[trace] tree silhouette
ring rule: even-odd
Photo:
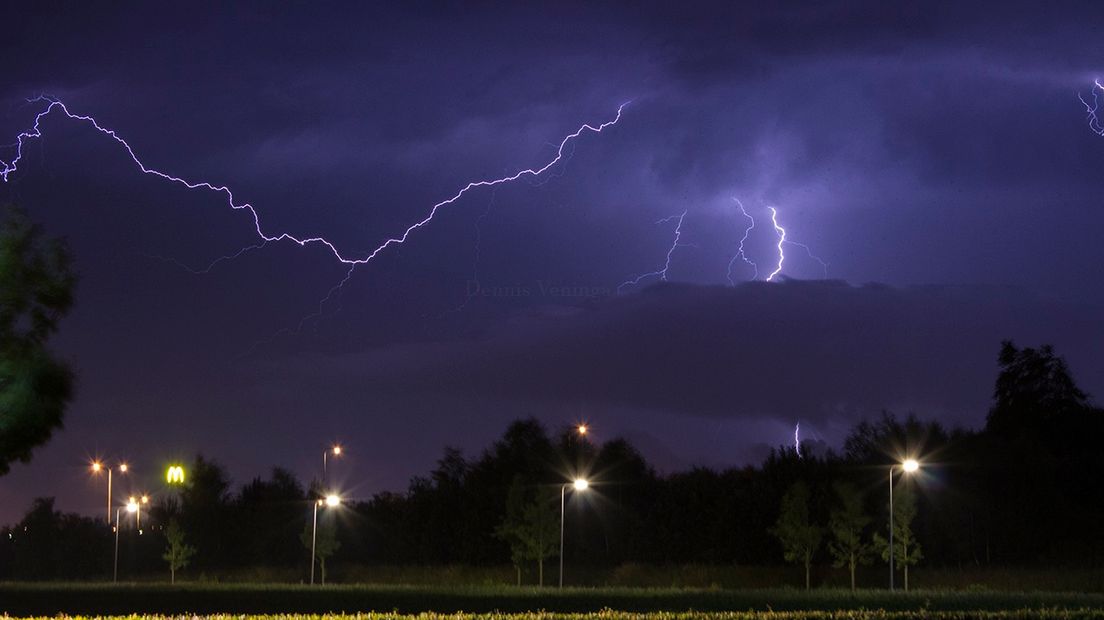
[[[920,545],[916,540],[912,527],[912,523],[917,514],[917,507],[915,495],[906,485],[894,499],[894,508],[892,517],[894,564],[903,570],[905,591],[909,590],[909,566],[916,565],[923,557]],[[880,547],[883,560],[888,562],[890,557],[890,548],[887,539],[876,532],[874,537],[876,546]]]
[[[319,564],[321,579],[321,583],[325,585],[326,575],[326,559],[333,555],[342,545],[337,539],[337,525],[320,513],[316,533],[312,522],[307,522],[300,537],[301,542],[308,551],[312,549],[313,541],[314,554]]]
[[[67,365],[53,357],[46,347],[47,340],[56,331],[59,321],[71,307],[76,278],[71,269],[71,258],[63,241],[43,239],[41,228],[30,223],[22,211],[8,207],[0,215],[0,475],[6,474],[14,461],[30,461],[33,449],[45,443],[56,429],[61,427],[66,406],[73,396],[73,376]]]
[[[779,517],[772,531],[782,544],[785,559],[790,562],[800,563],[804,565],[806,590],[810,589],[810,572],[812,559],[821,541],[823,534],[822,528],[811,523],[809,512],[810,490],[804,482],[797,482],[791,486],[783,497]]]
[[[195,548],[185,543],[184,534],[177,520],[172,519],[165,531],[165,535],[168,545],[162,558],[169,564],[171,579],[171,583],[175,584],[175,572],[189,564],[191,558],[196,552]]]
[[[855,575],[857,566],[868,562],[872,544],[864,540],[864,531],[872,519],[864,512],[862,495],[852,483],[837,481],[833,486],[838,505],[832,510],[829,521],[829,529],[832,535],[828,548],[835,560],[834,566],[838,568],[846,565],[849,569],[851,589],[856,590],[856,579]]]

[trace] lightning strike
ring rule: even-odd
[[[779,236],[777,244],[778,257],[778,262],[774,271],[766,277],[766,281],[772,281],[775,276],[781,272],[785,258],[783,247],[786,239],[786,230],[777,223],[777,210],[773,207],[768,207],[771,213],[772,224],[776,232]]]
[[[790,245],[800,247],[804,249],[810,258],[820,264],[823,270],[825,280],[828,276],[828,263],[824,261],[812,253],[810,248],[805,244],[787,239],[787,231],[778,223],[777,216],[777,208],[770,206],[767,207],[771,214],[771,219],[774,229],[778,235],[778,240],[776,245],[778,254],[778,261],[775,270],[765,280],[769,282],[782,271],[783,265],[785,258],[784,245]]]
[[[733,274],[733,266],[738,258],[744,260],[742,261],[753,268],[753,275],[751,279],[754,280],[758,278],[758,271],[757,264],[749,259],[745,252],[745,244],[751,232],[755,227],[755,219],[748,213],[739,199],[733,197],[741,213],[749,221],[749,225],[745,230],[743,236],[739,242],[738,251],[729,262],[727,276],[730,285],[734,285]]]
[[[452,196],[433,205],[425,217],[408,226],[401,234],[387,239],[368,254],[358,258],[343,255],[333,243],[323,237],[297,237],[289,233],[269,234],[264,232],[258,212],[250,203],[237,203],[230,187],[206,181],[190,181],[147,166],[137,155],[131,145],[114,130],[104,127],[92,116],[72,113],[63,101],[45,96],[28,99],[29,103],[48,102],[47,108],[36,115],[32,129],[19,134],[15,144],[16,154],[10,162],[0,160],[0,177],[6,182],[17,169],[23,156],[23,147],[28,141],[42,138],[41,121],[57,109],[69,119],[87,123],[119,144],[143,173],[153,175],[193,190],[204,189],[224,195],[230,208],[249,212],[261,243],[289,241],[304,247],[310,245],[323,245],[339,262],[352,266],[369,263],[391,246],[404,244],[413,233],[431,222],[439,210],[458,201],[474,188],[493,187],[526,177],[536,179],[569,155],[574,141],[587,132],[598,133],[618,123],[628,102],[620,104],[613,119],[597,125],[584,124],[560,141],[553,158],[540,167],[523,169],[504,177],[469,182]],[[235,257],[231,255],[215,260],[207,269],[220,262]],[[250,245],[238,254],[256,248]],[[343,282],[347,281],[352,272],[351,269]]]
[[[794,444],[795,452],[798,457],[802,456],[801,452],[800,431],[800,422],[798,421],[795,427],[794,434]]]
[[[680,247],[681,227],[688,211],[684,211],[682,214],[670,216],[657,221],[656,224],[661,224],[669,222],[673,220],[677,220],[677,224],[675,228],[673,242],[667,252],[664,266],[660,269],[655,271],[642,274],[630,280],[628,280],[618,285],[617,292],[620,293],[624,287],[637,285],[644,279],[657,276],[663,281],[667,281],[667,273],[671,265],[672,256],[676,248]]]
[[[1104,84],[1103,86],[1098,79],[1094,81],[1094,87],[1091,92],[1092,96],[1092,103],[1087,102],[1079,93],[1077,96],[1086,109],[1087,121],[1090,130],[1100,136],[1104,136],[1104,125],[1102,125],[1098,116],[1099,104],[1099,91],[1104,90]]]

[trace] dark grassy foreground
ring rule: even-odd
[[[590,613],[611,609],[626,612],[684,612],[870,610],[921,612],[919,618],[932,611],[959,612],[1033,610],[1104,610],[1104,594],[923,591],[907,593],[873,590],[856,593],[838,590],[721,590],[608,588],[563,590],[508,587],[443,588],[412,586],[289,586],[188,584],[178,585],[125,584],[117,586],[104,584],[0,583],[0,613],[16,616],[163,614],[314,614],[336,612],[457,613],[525,612]],[[982,616],[957,614],[945,617],[965,618]],[[1104,618],[1104,611],[1093,617]]]
[[[190,620],[838,620],[1009,620],[1019,618],[1034,620],[1098,620],[1104,617],[1104,611],[1089,609],[1068,610],[1058,609],[1024,609],[1000,611],[900,611],[864,610],[803,611],[681,612],[658,612],[638,613],[607,610],[599,612],[579,614],[557,614],[545,612],[514,614],[449,614],[427,613],[415,615],[406,615],[391,613],[374,613],[350,615],[224,615],[192,616]],[[179,620],[172,616],[131,615],[118,617],[106,616],[75,616],[68,620]]]

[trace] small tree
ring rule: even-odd
[[[184,568],[189,564],[191,558],[195,553],[195,548],[185,543],[184,533],[176,519],[171,519],[165,533],[168,546],[162,558],[169,564],[171,579],[171,583],[175,584],[175,571]]]
[[[495,536],[510,546],[511,554],[511,561],[516,571],[517,577],[517,585],[521,586],[521,567],[528,555],[528,546],[525,539],[525,511],[526,505],[525,490],[521,476],[515,476],[508,492],[506,503],[506,512],[502,522],[495,530]]]
[[[520,562],[527,559],[536,561],[538,570],[538,583],[543,587],[543,573],[544,561],[554,555],[557,550],[558,525],[547,494],[539,491],[527,499],[523,482],[520,477],[515,477],[508,494],[506,512],[503,522],[496,529],[496,536],[510,545],[512,560],[518,573],[519,586],[521,579]]]
[[[832,538],[827,547],[835,560],[833,565],[837,568],[847,566],[850,574],[851,590],[856,590],[856,566],[869,563],[872,544],[863,540],[863,532],[872,519],[863,512],[862,495],[854,485],[843,482],[836,482],[833,486],[838,504],[830,513],[829,528]]]
[[[326,559],[334,554],[341,546],[337,539],[336,525],[332,522],[325,522],[320,519],[318,523],[314,543],[314,554],[319,564],[321,579],[321,583],[325,585],[326,573]],[[301,535],[301,542],[309,552],[312,547],[313,524],[309,520],[305,525],[304,530]]]
[[[792,562],[800,562],[804,564],[806,590],[810,589],[810,572],[812,559],[821,541],[823,533],[822,528],[811,523],[809,513],[810,490],[804,482],[797,482],[789,488],[782,500],[780,514],[775,526],[771,531],[782,543],[785,560]]]
[[[908,569],[910,565],[916,565],[923,557],[920,547],[911,528],[912,523],[917,513],[917,506],[915,496],[907,487],[898,493],[898,497],[894,498],[894,506],[892,519],[894,556],[894,563],[903,570],[905,592],[909,590]],[[875,544],[880,548],[883,560],[889,562],[890,552],[888,540],[879,534],[875,534]]]

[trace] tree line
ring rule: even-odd
[[[568,427],[552,433],[534,419],[519,419],[480,454],[469,457],[449,447],[429,474],[415,477],[404,492],[386,492],[333,509],[320,508],[316,544],[323,563],[382,565],[513,565],[518,583],[550,583],[558,574],[549,564],[559,555],[561,494],[564,499],[564,555],[570,566],[614,567],[625,563],[771,565],[789,561],[803,567],[810,586],[810,567],[831,564],[855,578],[857,567],[888,558],[888,480],[890,468],[909,456],[923,461],[918,473],[894,475],[894,553],[903,577],[912,566],[1100,566],[1104,545],[1102,413],[1076,385],[1064,361],[1050,347],[1020,348],[1008,341],[1001,346],[992,407],[981,430],[953,428],[913,415],[899,417],[888,413],[855,425],[838,451],[779,446],[759,465],[718,470],[700,467],[661,476],[630,443],[620,438],[598,444]],[[184,568],[192,576],[249,567],[283,569],[302,576],[308,569],[313,506],[324,494],[317,481],[305,485],[283,468],[234,489],[225,470],[214,461],[198,456],[180,493],[151,507],[144,532],[128,532],[120,554],[130,574],[164,574]],[[37,499],[23,520],[3,530],[0,542],[0,579],[86,578],[110,573],[112,530],[97,519],[55,511],[52,498]],[[583,476],[593,485],[583,492],[562,485]],[[884,587],[885,581],[855,585]]]

